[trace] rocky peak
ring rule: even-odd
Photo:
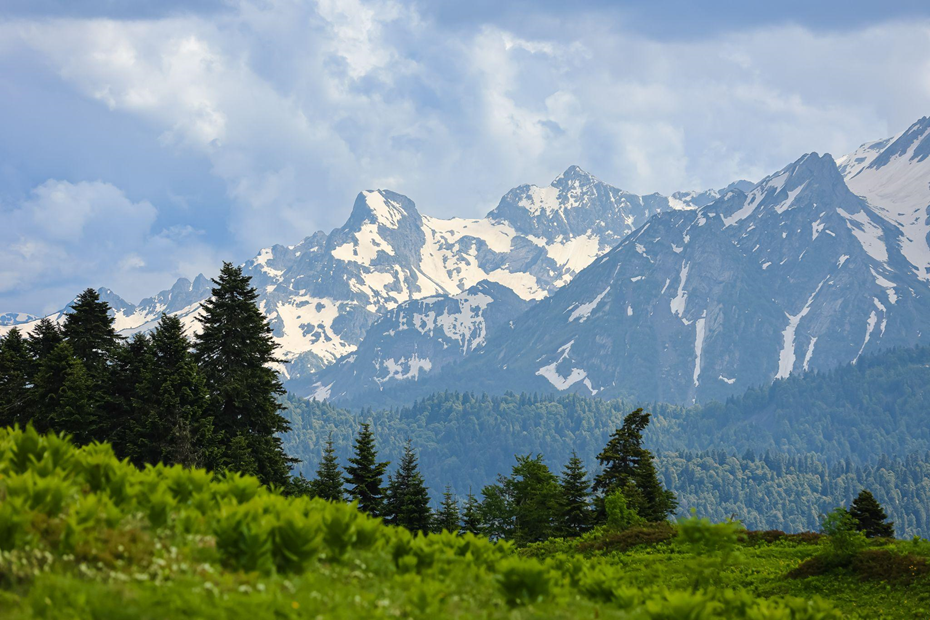
[[[402,195],[386,189],[361,191],[358,195],[353,206],[352,212],[345,228],[357,229],[367,223],[390,229],[397,229],[406,218],[411,217],[415,220],[419,221],[419,214],[413,201]]]

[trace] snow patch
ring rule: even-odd
[[[874,259],[885,264],[888,260],[888,252],[883,237],[883,230],[871,220],[865,210],[855,214],[850,214],[838,206],[836,211],[846,219],[847,225],[867,254]]]
[[[568,322],[572,322],[578,319],[579,323],[583,323],[602,300],[610,290],[609,286],[591,301],[577,307],[570,316]]]
[[[705,333],[706,312],[705,315],[695,321],[695,363],[693,375],[693,383],[696,388],[699,384],[699,380],[701,369],[702,352],[704,343]]]
[[[815,297],[829,277],[828,275],[816,288],[800,312],[795,315],[792,315],[786,312],[788,323],[783,333],[783,340],[784,344],[779,356],[779,368],[775,378],[780,379],[787,378],[793,369],[796,360],[795,351],[795,334],[800,321],[809,311]]]
[[[690,262],[683,262],[681,268],[678,287],[677,294],[670,302],[670,309],[672,313],[680,318],[683,318],[688,294],[684,289],[690,268]]]
[[[556,389],[562,391],[574,384],[585,379],[587,375],[583,369],[576,368],[572,368],[567,377],[562,377],[557,370],[557,366],[569,356],[574,339],[557,350],[561,355],[557,361],[541,368],[534,374],[541,376],[548,380]],[[591,389],[590,382],[587,385]]]

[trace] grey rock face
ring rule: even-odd
[[[719,399],[794,373],[830,368],[880,348],[911,345],[926,341],[930,332],[930,289],[902,253],[902,232],[849,190],[830,155],[810,154],[760,182],[747,193],[735,187],[697,211],[672,211],[657,215],[553,295],[514,320],[515,326],[466,362],[424,384],[424,390],[444,389],[569,391],[607,397],[624,396],[681,403]]]
[[[388,311],[371,327],[358,347],[353,353],[309,378],[310,386],[306,391],[314,398],[333,400],[356,399],[366,393],[376,393],[406,382],[421,380],[451,363],[459,362],[484,346],[490,337],[502,330],[513,329],[509,322],[528,308],[531,303],[520,298],[509,289],[497,283],[483,281],[454,296],[440,295],[405,302]]]
[[[668,198],[656,195],[642,197],[611,187],[573,165],[547,187],[523,186],[509,192],[486,219],[442,219],[421,215],[411,199],[387,190],[361,192],[345,225],[329,233],[317,232],[292,247],[277,245],[262,250],[242,267],[259,291],[261,308],[271,321],[281,357],[289,362],[280,367],[290,389],[307,390],[309,374],[320,370],[353,352],[375,321],[400,304],[420,298],[456,296],[484,280],[505,287],[524,302],[546,298],[651,215],[664,210],[693,208],[692,200],[707,193]],[[123,335],[152,329],[163,312],[180,316],[190,332],[196,330],[200,303],[210,295],[211,282],[200,276],[192,282],[182,278],[173,287],[133,306],[124,301],[114,302],[116,325]]]

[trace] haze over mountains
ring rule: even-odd
[[[923,118],[899,136],[868,144],[836,161],[828,155],[809,154],[755,185],[742,180],[720,191],[639,196],[614,188],[573,166],[546,187],[524,185],[509,191],[485,219],[438,219],[421,214],[411,199],[386,190],[362,191],[346,224],[328,234],[317,232],[296,245],[266,248],[245,264],[281,349],[288,388],[300,395],[359,402],[393,394],[407,398],[439,389],[568,391],[608,397],[620,395],[685,403],[719,398],[805,370],[829,368],[882,348],[923,343],[930,328],[930,226],[927,212],[930,201],[930,120]],[[104,289],[122,334],[149,329],[163,312],[179,315],[193,328],[199,304],[209,294],[210,282],[201,276],[132,306]],[[0,316],[0,334],[16,323],[28,330],[35,317]]]

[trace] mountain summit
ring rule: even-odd
[[[927,339],[930,332],[930,287],[919,278],[902,252],[902,232],[866,201],[849,190],[832,157],[811,152],[745,191],[736,185],[698,210],[671,210],[656,215],[550,297],[532,307],[469,359],[423,383],[421,392],[449,389],[488,391],[573,391],[581,394],[686,403],[723,398],[792,374],[857,361],[862,354],[891,346],[909,346]]]
[[[411,199],[386,189],[359,192],[346,223],[329,234],[316,232],[294,246],[275,245],[264,249],[242,266],[260,293],[259,305],[271,322],[282,358],[290,362],[280,368],[292,389],[304,389],[306,376],[355,351],[372,325],[391,310],[410,301],[434,297],[454,300],[442,302],[451,307],[459,302],[452,299],[482,282],[499,287],[488,325],[494,324],[502,308],[518,308],[548,296],[654,213],[680,207],[683,202],[656,195],[642,197],[618,190],[573,165],[544,189],[527,184],[509,192],[486,219],[442,219],[422,215]],[[201,276],[192,282],[182,278],[172,288],[133,306],[120,299],[114,308],[118,328],[125,334],[151,329],[163,312],[180,315],[189,329],[194,329],[200,304],[210,293],[210,282]],[[395,349],[395,359],[411,359],[411,354]],[[28,331],[35,322],[32,317],[21,326]],[[0,332],[11,327],[0,325]]]

